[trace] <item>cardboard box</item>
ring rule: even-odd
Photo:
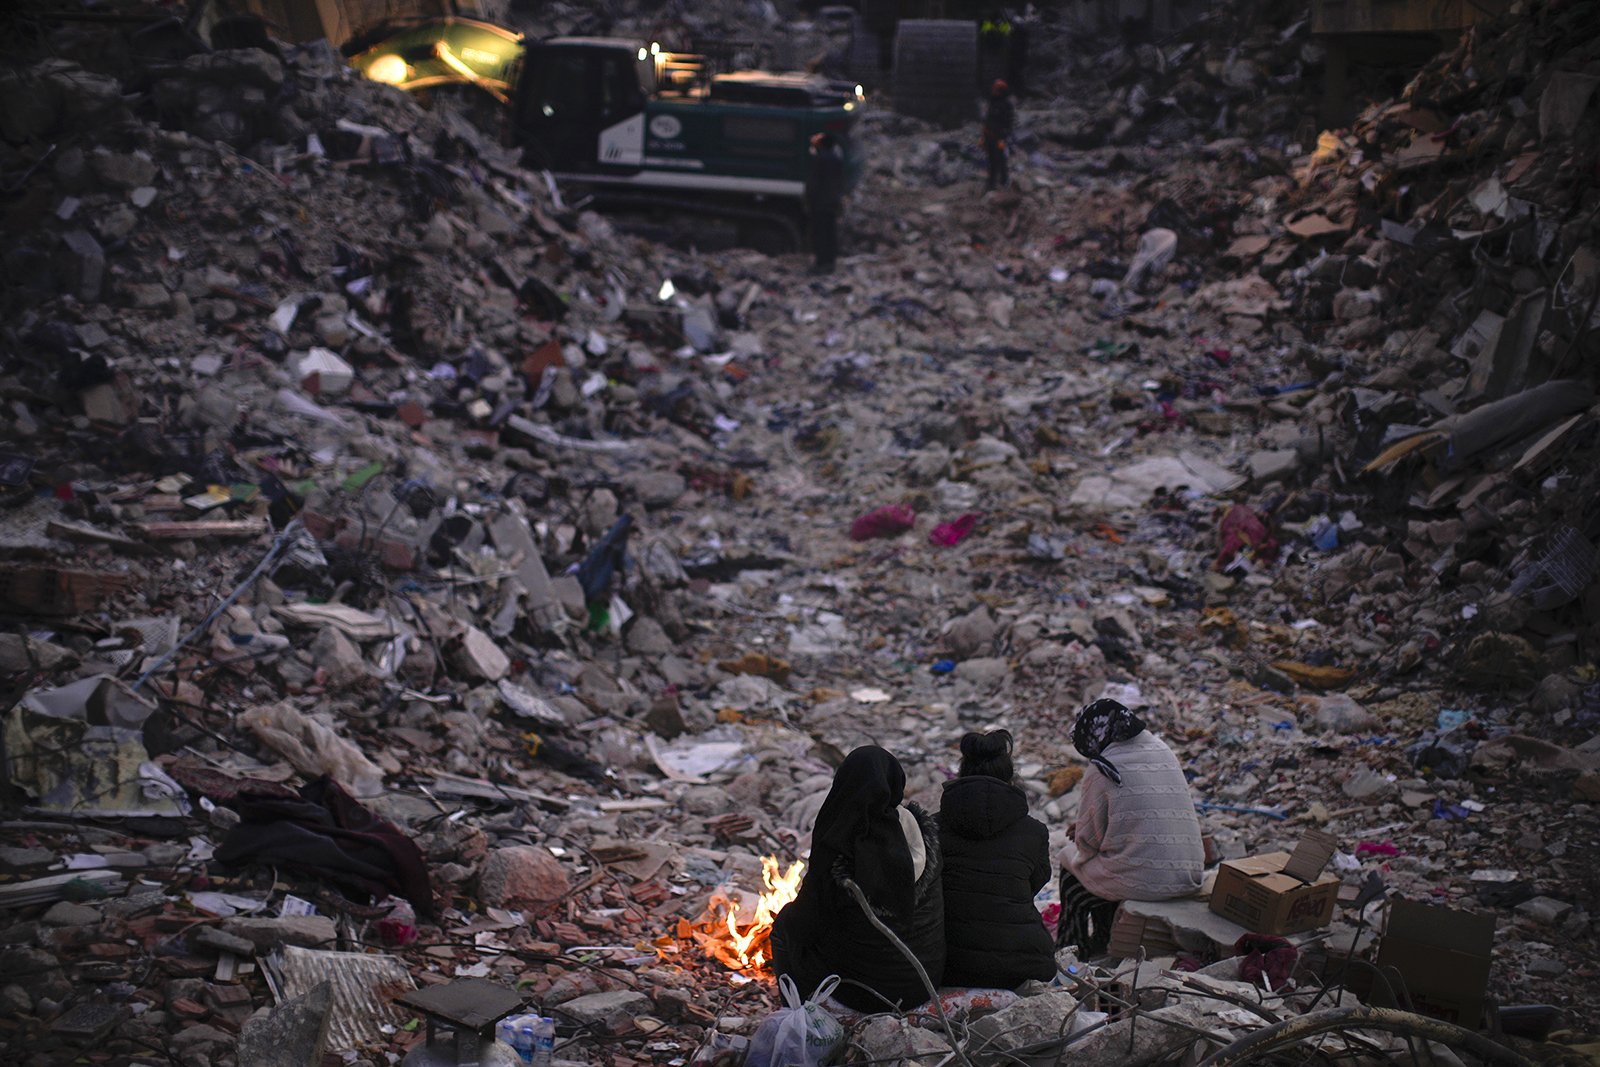
[[[1275,935],[1295,933],[1324,926],[1332,920],[1340,879],[1332,874],[1320,874],[1313,881],[1305,882],[1283,872],[1291,857],[1289,852],[1278,852],[1226,861],[1219,865],[1210,901],[1211,910],[1254,932]]]
[[[1395,900],[1391,905],[1386,931],[1381,939],[1376,962],[1381,969],[1393,968],[1399,972],[1416,1013],[1442,1019],[1470,1029],[1481,1028],[1484,998],[1487,992],[1496,922],[1493,915],[1471,913],[1409,900]],[[1382,982],[1374,982],[1371,1002],[1379,1006],[1394,1006]]]

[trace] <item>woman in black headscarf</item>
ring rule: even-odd
[[[946,783],[938,816],[945,856],[943,880],[947,953],[946,985],[1011,989],[1030,979],[1048,981],[1055,976],[1054,945],[1032,898],[1050,879],[1051,867],[1047,827],[1028,815],[1027,794],[1014,783],[1010,732],[997,729],[987,734],[969,733],[962,738],[959,777]]]
[[[1148,731],[1140,719],[1116,700],[1100,699],[1082,710],[1073,729],[1073,745],[1092,764],[1080,786],[1078,817],[1061,858],[1061,909],[1056,945],[1076,945],[1082,959],[1104,954],[1117,906],[1123,900],[1160,901],[1193,895],[1200,887],[1205,859],[1200,829],[1188,783],[1171,748]]]
[[[945,957],[940,847],[936,821],[913,803],[902,804],[906,775],[895,757],[881,747],[865,746],[852,751],[841,764],[816,820],[808,866],[797,897],[776,916],[771,936],[774,973],[789,975],[804,998],[832,973],[844,979],[833,996],[846,1006],[865,1013],[924,1003],[927,993],[910,962],[865,916],[843,881],[850,878],[861,888],[876,914],[914,953],[936,986],[942,979]]]

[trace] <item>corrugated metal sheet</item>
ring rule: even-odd
[[[325,980],[332,984],[333,1011],[327,1046],[328,1051],[344,1051],[387,1042],[379,1027],[386,1023],[401,1026],[411,1015],[393,1005],[393,998],[413,990],[415,985],[405,964],[395,957],[378,954],[333,952],[285,945],[278,970],[281,997],[286,1000],[303,995]]]

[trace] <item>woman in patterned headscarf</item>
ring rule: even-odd
[[[1189,786],[1170,747],[1149,732],[1139,718],[1117,701],[1102,698],[1084,708],[1073,727],[1073,745],[1092,764],[1081,785],[1077,821],[1069,832],[1071,839],[1059,857],[1062,866],[1057,947],[1076,945],[1081,959],[1105,954],[1116,907],[1123,900],[1159,901],[1189,896],[1199,890],[1205,860],[1200,829]]]

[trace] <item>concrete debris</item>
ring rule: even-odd
[[[836,270],[812,277],[806,254],[742,247],[745,226],[596,212],[498,144],[499,110],[463,87],[430,87],[426,102],[358,73],[313,29],[133,1],[89,18],[50,0],[0,66],[0,303],[0,668],[17,697],[0,722],[10,795],[0,875],[0,1061],[41,1064],[66,1047],[115,1062],[394,1064],[420,1044],[427,1027],[338,1007],[481,978],[557,1020],[558,1059],[607,1067],[706,1062],[780,1004],[772,982],[702,952],[708,909],[757,904],[764,858],[802,858],[834,767],[858,743],[884,744],[904,763],[907,796],[935,811],[968,729],[1012,731],[1020,786],[1059,851],[1077,814],[1084,761],[1069,741],[1073,711],[1104,695],[1133,707],[1183,762],[1214,864],[1293,849],[1312,828],[1329,835],[1339,896],[1328,926],[1295,938],[1294,991],[1242,982],[1238,926],[1199,899],[1124,906],[1107,959],[1063,959],[1056,984],[955,1001],[976,1062],[1149,1062],[1182,1040],[1195,1058],[1260,1026],[1239,1000],[1293,1016],[1353,957],[1371,963],[1389,899],[1426,900],[1493,920],[1490,992],[1502,1003],[1558,1003],[1571,1029],[1600,1030],[1594,971],[1600,818],[1600,426],[1594,6],[1532,0],[1368,68],[1302,4],[1218,0],[1192,25],[1101,25],[1089,7],[1010,10],[1025,38],[1007,188],[988,193],[973,99],[949,110],[950,130],[895,110],[865,14],[717,0],[661,18],[635,4],[476,5],[531,38],[608,33],[859,83],[863,181],[843,207]],[[950,1054],[934,1013],[847,1020],[870,1059],[931,1064]]]

